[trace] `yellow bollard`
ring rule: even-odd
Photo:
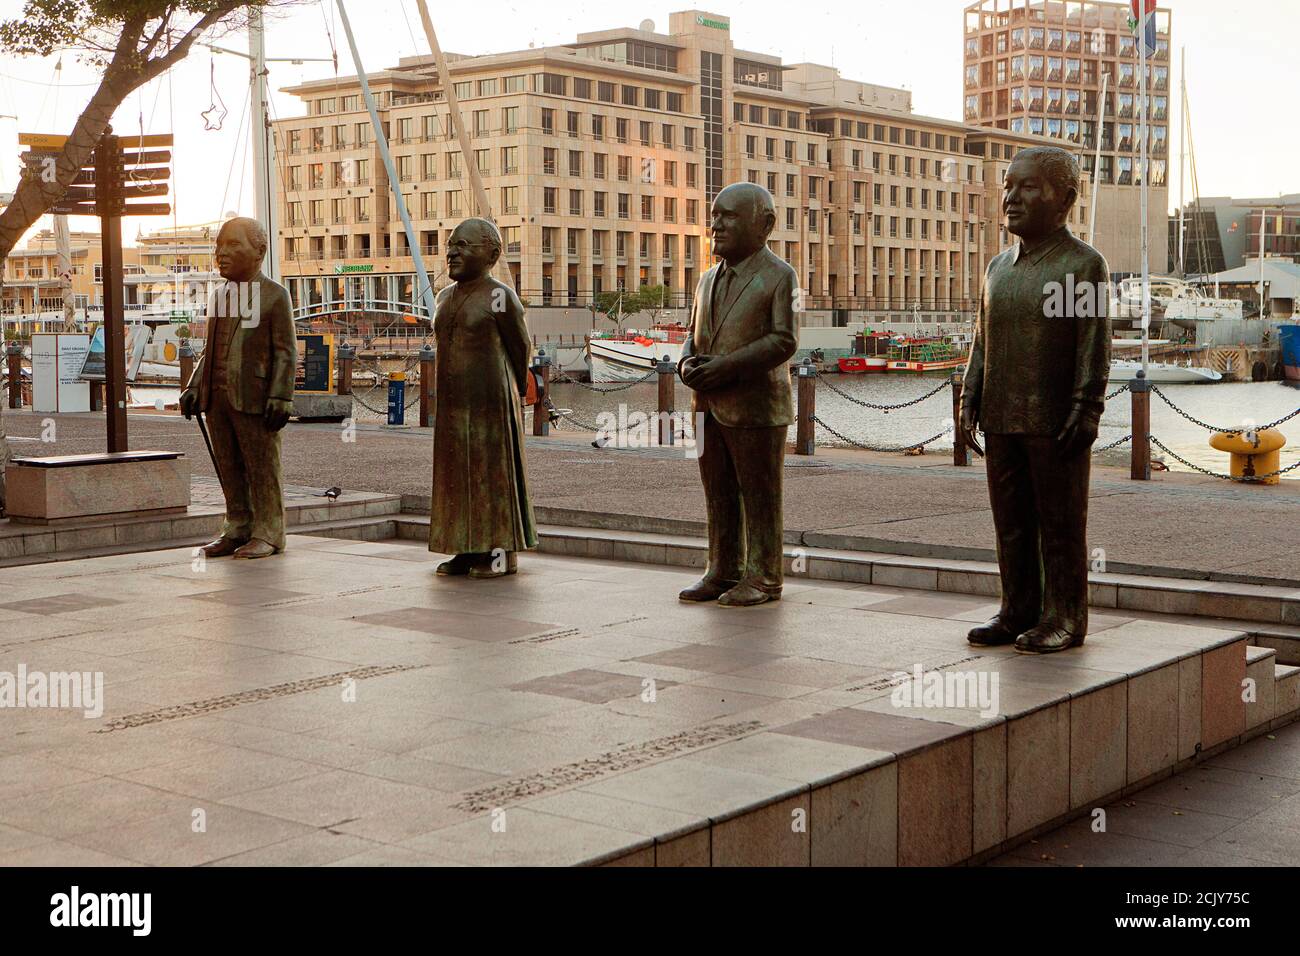
[[[1214,449],[1230,452],[1230,473],[1235,477],[1252,477],[1256,475],[1273,475],[1259,480],[1259,484],[1277,484],[1281,477],[1273,473],[1280,469],[1280,451],[1286,444],[1285,436],[1276,429],[1271,428],[1252,433],[1219,432],[1213,435],[1209,443]]]

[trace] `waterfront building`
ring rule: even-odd
[[[973,124],[1042,136],[1081,150],[1081,159],[1097,189],[1096,245],[1107,259],[1113,274],[1141,272],[1140,203],[1141,164],[1139,51],[1128,23],[1129,3],[1052,0],[980,0],[964,10],[963,120]],[[1148,194],[1149,259],[1152,272],[1166,271],[1169,160],[1170,10],[1156,8],[1157,50],[1147,61],[1147,83],[1150,179]],[[1101,123],[1103,77],[1107,76],[1103,117]]]
[[[673,12],[666,34],[650,25],[580,34],[571,44],[471,57],[448,55],[448,67],[494,216],[503,234],[506,260],[518,291],[534,310],[549,306],[580,314],[600,291],[663,284],[677,307],[686,306],[710,259],[707,236],[709,203],[725,183],[748,180],[765,186],[776,200],[777,220],[769,245],[798,272],[810,324],[845,324],[851,316],[970,315],[986,261],[1003,246],[997,223],[1000,173],[1016,149],[1050,141],[1043,137],[915,114],[909,91],[846,79],[832,66],[784,63],[778,55],[736,48],[727,17],[701,11]],[[414,266],[355,76],[305,82],[287,90],[304,101],[305,114],[275,123],[282,182],[280,243],[284,278],[297,304],[414,299]],[[442,258],[451,228],[475,211],[460,144],[449,128],[445,96],[431,56],[414,56],[369,76],[392,149],[396,171],[434,286],[445,285]],[[1082,201],[1071,224],[1087,235]]]
[[[1300,263],[1300,193],[1273,197],[1249,198],[1205,197],[1184,207],[1183,225],[1185,258],[1187,275],[1203,275],[1238,268],[1249,259],[1258,261],[1262,242],[1266,259],[1279,258]],[[1179,217],[1177,210],[1169,216],[1169,253],[1171,269],[1178,263]]]

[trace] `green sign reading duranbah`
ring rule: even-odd
[[[369,273],[373,271],[373,264],[336,264],[334,270],[336,274],[355,273]]]
[[[716,20],[702,15],[697,15],[696,20],[697,24],[721,30],[729,30],[729,21]]]

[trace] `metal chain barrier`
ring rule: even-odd
[[[828,376],[818,376],[819,383],[824,385],[837,395],[858,406],[886,412],[912,406],[924,401],[951,386],[951,381],[946,379],[938,386],[930,392],[908,401],[896,404],[879,404],[870,402],[854,397],[831,383]]]
[[[570,383],[593,392],[604,393],[609,393],[624,390],[646,382],[659,374],[657,369],[653,369],[644,376],[638,379],[615,385],[608,387],[601,387],[575,380]]]
[[[1300,461],[1270,473],[1250,476],[1236,476],[1228,474],[1217,473],[1193,463],[1174,452],[1153,436],[1149,436],[1150,443],[1185,466],[1199,473],[1212,477],[1242,483],[1254,483],[1286,474],[1300,467]]]
[[[388,412],[386,405],[382,408],[376,408],[367,403],[361,396],[363,394],[368,394],[375,391],[383,386],[376,385],[362,393],[354,391],[351,394],[355,402],[374,414],[381,415],[386,417]],[[412,399],[404,404],[404,410],[409,409],[419,401],[419,393],[418,389],[412,389],[413,395]]]
[[[1095,455],[1111,450],[1132,440],[1133,435],[1129,434],[1117,440],[1100,447],[1095,447],[1090,454]]]
[[[812,421],[840,440],[861,449],[876,452],[897,453],[915,450],[926,446],[948,434],[947,430],[941,432],[920,442],[894,447],[888,447],[872,446],[856,440],[841,433],[814,414]]]
[[[1116,390],[1105,396],[1104,401],[1108,401],[1127,391],[1131,388],[1129,383],[1125,383],[1118,388]]]
[[[601,432],[602,428],[598,424],[585,422],[573,415],[571,410],[566,410],[556,407],[549,395],[545,400],[546,408],[553,421],[563,419],[583,430],[593,432]],[[537,406],[532,406],[533,414],[537,415]]]
[[[1300,408],[1273,422],[1262,426],[1231,428],[1220,428],[1197,419],[1180,408],[1159,389],[1157,385],[1152,384],[1151,391],[1157,395],[1180,416],[1198,426],[1213,432],[1219,432],[1229,434],[1241,434],[1247,432],[1257,432],[1276,427],[1284,423],[1300,414]]]

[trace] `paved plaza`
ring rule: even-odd
[[[489,581],[434,577],[435,557],[418,541],[369,542],[293,535],[284,556],[256,562],[197,561],[190,547],[0,569],[0,671],[102,673],[102,715],[38,706],[5,712],[0,747],[0,864],[622,864],[671,865],[1105,861],[1118,836],[1141,831],[1163,862],[1270,861],[1300,841],[1295,730],[1285,728],[1169,779],[1204,743],[1237,742],[1251,718],[1232,699],[1251,653],[1242,623],[1094,608],[1088,645],[1050,660],[967,646],[964,633],[994,610],[991,597],[791,578],[780,603],[745,610],[679,604],[675,592],[696,577],[691,569],[543,554],[523,555],[519,576]],[[998,676],[998,707],[899,708],[896,676],[916,667]],[[1015,848],[1015,839],[1118,799],[1110,832],[1090,840],[1071,836],[1083,822]],[[1198,782],[1180,815],[1164,820],[1183,779]],[[1158,785],[1134,798],[1127,790],[1154,780]]]

